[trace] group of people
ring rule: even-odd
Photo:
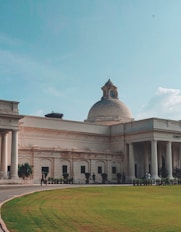
[[[151,174],[148,172],[146,172],[145,177],[147,179],[151,179]]]

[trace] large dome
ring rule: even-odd
[[[118,98],[117,88],[114,86],[110,80],[108,80],[104,86],[102,88],[103,92],[103,96],[100,101],[96,102],[91,108],[89,111],[88,116],[86,121],[100,124],[104,124],[109,125],[131,121],[133,120],[132,114],[126,105],[121,101]]]

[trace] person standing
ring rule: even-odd
[[[95,184],[95,174],[93,172],[92,179],[93,177],[93,181]]]

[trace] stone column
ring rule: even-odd
[[[171,143],[169,140],[166,145],[166,168],[168,172],[168,178],[173,179],[172,172],[172,150]]]
[[[162,167],[162,160],[163,148],[163,144],[161,144],[159,149],[158,160],[158,168],[161,169]]]
[[[71,167],[70,174],[73,179],[74,177],[74,160],[75,159],[71,158],[71,165],[70,163]]]
[[[12,133],[12,138],[11,153],[11,164],[10,175],[11,179],[18,179],[18,130],[13,130]]]
[[[134,159],[134,150],[133,143],[130,143],[129,146],[129,177],[128,178],[131,182],[135,177],[135,167],[134,164],[135,166]]]
[[[151,143],[151,178],[156,179],[160,178],[158,176],[158,166],[157,151],[157,142],[156,140],[152,140]]]
[[[53,174],[54,178],[59,178],[60,176],[60,163],[59,158],[55,157],[53,159],[53,166],[54,176]],[[50,173],[49,173],[48,174],[50,178]],[[50,172],[50,169],[49,171]]]
[[[144,162],[145,170],[143,171],[145,171],[144,175],[147,173],[145,172],[149,172],[149,156],[148,149],[148,145],[149,144],[145,143],[145,148],[144,146],[145,151],[144,158]]]
[[[88,171],[91,175],[92,167],[91,159],[87,160],[89,161],[88,166],[89,164],[88,168],[89,167]]]
[[[90,160],[91,166],[91,179],[93,174],[95,177],[95,182],[97,182],[97,178],[98,178],[96,175],[97,171],[96,160]],[[92,182],[94,183],[93,179]]]
[[[178,161],[178,168],[181,169],[181,143],[179,146],[179,150]]]
[[[3,173],[4,177],[8,176],[7,175],[7,133],[3,133],[2,136],[2,143],[1,152],[2,150],[1,157],[1,170]]]
[[[112,181],[113,180],[112,177],[112,161],[108,160],[107,161],[107,172],[106,170],[108,180]]]

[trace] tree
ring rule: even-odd
[[[181,169],[177,168],[176,167],[173,171],[173,177],[177,178],[181,178]]]
[[[67,184],[68,182],[69,173],[65,173],[67,172],[63,173],[63,175],[64,183]]]
[[[90,173],[84,173],[85,175],[86,180],[86,184],[88,184],[89,183]]]
[[[168,172],[164,165],[159,169],[159,175],[161,178],[165,178],[168,177]]]
[[[120,184],[121,182],[121,177],[122,177],[121,173],[117,173],[117,183]]]
[[[31,176],[33,171],[32,172],[32,167],[33,166],[29,165],[29,163],[25,163],[23,164],[19,164],[18,167],[18,176],[24,179],[26,177],[27,177]]]
[[[105,173],[103,173],[101,174],[102,178],[102,182],[104,185],[107,180],[107,174]]]

